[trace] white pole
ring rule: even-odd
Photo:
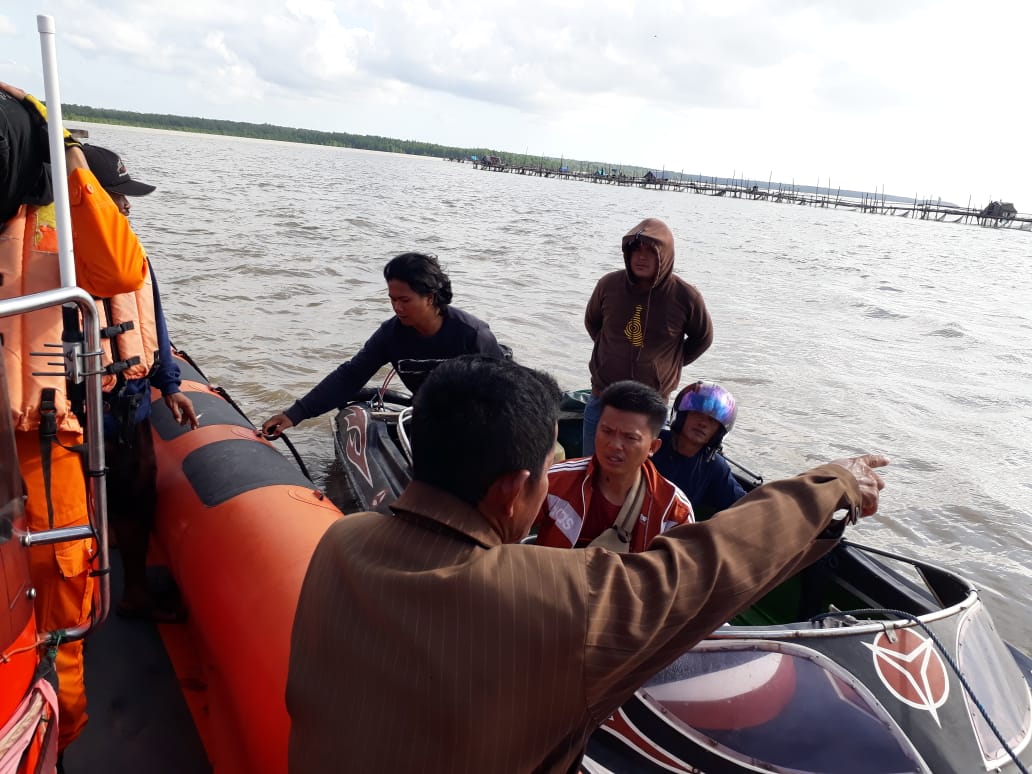
[[[86,409],[88,426],[85,430],[88,470],[99,472],[87,478],[88,498],[92,503],[91,521],[96,527],[94,532],[99,548],[99,609],[92,621],[69,629],[66,633],[77,640],[106,619],[110,606],[109,552],[107,534],[107,501],[103,435],[103,416],[100,379],[101,370],[99,316],[93,300],[76,286],[72,232],[63,131],[63,125],[55,43],[56,29],[53,16],[37,15],[44,74],[44,87],[47,109],[49,142],[58,238],[58,250],[61,284],[62,288],[74,288],[84,296],[78,302],[85,335]]]
[[[37,15],[37,23],[40,39],[44,77],[45,100],[47,109],[49,139],[58,239],[58,249],[61,284],[63,288],[76,286],[72,233],[63,132],[63,126],[55,40],[56,27],[53,17],[48,15]]]

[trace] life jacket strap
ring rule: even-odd
[[[112,362],[105,367],[105,374],[119,376],[122,372],[133,366],[138,365],[141,361],[139,355],[122,359],[118,350],[117,336],[136,328],[135,323],[132,319],[120,323],[108,325],[101,329],[100,335],[102,339],[110,340]],[[100,299],[106,313],[106,317],[109,321],[114,317],[110,299]],[[117,386],[121,387],[121,378]]]
[[[57,440],[56,390],[52,388],[44,388],[41,392],[39,434],[40,443],[41,463],[49,525],[49,529],[54,529],[54,515],[51,488],[52,446]]]
[[[76,417],[81,425],[85,427],[86,399],[86,388],[79,359],[84,348],[84,336],[81,328],[78,309],[72,304],[67,304],[62,307],[62,347],[67,360],[65,370],[67,395],[69,399],[72,412]]]

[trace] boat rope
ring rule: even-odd
[[[283,431],[277,436],[271,437],[263,436],[260,429],[255,428],[255,433],[260,436],[270,440],[282,439],[290,451],[303,475],[311,482],[312,478],[300,455],[293,444]],[[211,385],[209,382],[209,387],[219,395],[245,419],[250,423],[250,420],[240,407],[236,403],[225,389],[217,385]]]
[[[1029,774],[1028,770],[1023,764],[990,717],[988,712],[976,695],[951,655],[936,635],[918,616],[900,610],[869,608],[844,611],[833,611],[817,615],[811,618],[809,622],[817,624],[828,618],[838,618],[880,615],[912,621],[924,631],[952,670],[965,691],[1021,774]]]
[[[280,432],[279,435],[268,440],[275,440],[280,439],[284,441],[290,451],[303,475],[310,481],[314,481],[300,455],[293,444],[287,436],[285,432]],[[262,431],[255,430],[260,436]]]
[[[211,384],[207,377],[189,354],[182,350],[176,349],[175,353],[192,366],[208,383],[209,388],[218,394],[250,424],[254,425],[248,416],[236,403],[225,389],[220,386]],[[282,439],[290,451],[302,473],[309,481],[313,480],[299,453],[286,435],[281,432],[278,437]],[[260,436],[262,435],[260,430],[256,428],[255,432]],[[266,440],[276,440],[267,436]]]

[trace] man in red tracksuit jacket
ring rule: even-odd
[[[610,385],[601,395],[601,414],[596,434],[595,454],[591,457],[575,459],[553,465],[549,471],[549,492],[537,519],[537,544],[556,547],[581,547],[596,545],[623,552],[642,552],[655,536],[676,525],[694,521],[691,504],[682,491],[659,474],[649,458],[660,448],[659,434],[667,415],[666,403],[657,391],[638,382],[622,381]]]

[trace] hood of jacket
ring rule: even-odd
[[[652,287],[657,287],[667,280],[673,272],[674,258],[674,240],[672,232],[664,222],[655,218],[647,218],[626,233],[622,239],[622,249],[628,281],[634,284],[635,280],[631,271],[630,262],[631,246],[636,238],[645,238],[651,241],[657,250],[658,260],[658,271]]]

